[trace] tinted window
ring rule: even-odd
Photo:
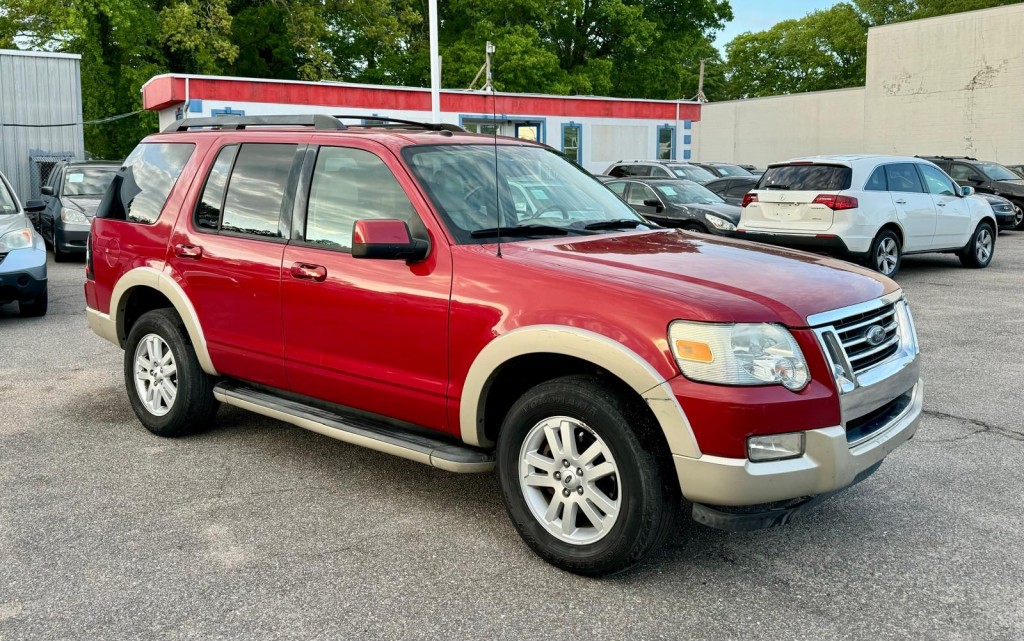
[[[63,196],[102,196],[115,176],[117,169],[112,167],[84,167],[77,166],[68,168],[65,177]]]
[[[612,190],[616,194],[621,197],[623,196],[627,183],[623,182],[611,182],[607,184],[608,188]]]
[[[889,191],[899,192],[920,193],[924,193],[925,191],[914,164],[906,163],[899,163],[885,166],[886,177]]]
[[[707,170],[695,165],[671,165],[671,169],[675,176],[681,178],[694,181],[700,183],[704,183],[715,179],[717,177]]]
[[[658,160],[668,160],[673,158],[674,154],[673,144],[674,142],[674,128],[668,127],[662,127],[658,129]]]
[[[714,168],[720,176],[748,176],[752,175],[748,170],[736,165],[715,165]]]
[[[1005,180],[1018,180],[1021,178],[1005,167],[994,163],[979,163],[978,167],[982,173],[986,175],[989,179],[1002,181]]]
[[[836,191],[850,188],[852,171],[849,167],[833,165],[815,164],[802,164],[800,165],[786,165],[769,167],[758,182],[757,189],[782,189],[796,191]]]
[[[630,186],[628,201],[629,205],[634,205],[643,206],[646,199],[655,199],[656,197],[655,193],[649,186],[639,183],[632,183]]]
[[[117,173],[97,210],[97,217],[149,224],[156,221],[176,181],[196,147],[190,143],[144,143],[135,148]]]
[[[918,168],[923,176],[927,191],[932,194],[952,196],[956,194],[953,183],[942,171],[929,165],[919,164]]]
[[[221,226],[221,230],[264,237],[281,238],[280,224],[281,210],[297,145],[287,144],[243,144],[240,149],[228,185]]]
[[[873,172],[864,186],[865,191],[888,191],[884,166],[878,166]]]
[[[966,182],[972,180],[984,181],[984,177],[976,170],[970,166],[958,163],[954,163],[950,169],[950,174],[954,180]]]
[[[305,238],[308,242],[335,248],[351,248],[352,227],[357,220],[395,218],[410,222],[415,215],[413,207],[404,191],[391,171],[378,156],[363,150],[339,147],[322,147],[319,151],[311,185],[307,214]]]
[[[238,148],[237,145],[230,145],[221,149],[214,163],[206,182],[197,210],[195,219],[197,227],[210,230],[215,230],[219,228],[221,211],[222,207],[227,177]]]
[[[727,194],[729,197],[740,198],[754,188],[755,182],[746,181],[744,182],[739,182],[728,190]]]
[[[628,166],[624,165],[620,165],[612,168],[608,175],[618,177],[625,177],[631,175],[631,173]]]
[[[664,201],[674,204],[682,205],[689,204],[719,204],[724,202],[719,196],[702,186],[691,181],[674,181],[670,182],[659,182],[654,186]]]

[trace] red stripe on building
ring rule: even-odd
[[[193,99],[280,104],[295,104],[366,109],[384,112],[391,110],[430,111],[430,90],[356,86],[338,84],[259,81],[229,78],[189,78],[188,83],[188,96]],[[652,101],[507,94],[497,94],[494,106],[489,94],[477,93],[441,92],[441,112],[468,114],[490,114],[493,110],[499,114],[547,116],[644,119],[671,121],[677,118],[676,103]],[[184,77],[165,76],[151,79],[143,89],[144,107],[149,110],[160,110],[186,101],[186,82]],[[678,103],[679,120],[700,120],[700,104]]]

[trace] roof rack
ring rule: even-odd
[[[966,160],[977,161],[977,157],[965,156],[957,156],[935,155],[917,155],[914,157],[921,158],[934,158],[952,160]]]
[[[361,124],[351,124],[346,126],[368,128],[374,127],[387,128],[407,128],[412,127],[432,131],[466,132],[464,128],[448,123],[429,123],[404,119],[381,116],[373,116],[342,114],[337,114],[332,116],[337,119],[361,119]]]
[[[228,115],[200,118],[191,118],[177,121],[164,129],[164,133],[187,131],[192,128],[209,128],[221,130],[237,130],[255,126],[299,126],[312,127],[318,130],[344,130],[348,127],[334,116],[321,114],[310,115],[283,115],[249,116]]]

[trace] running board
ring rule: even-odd
[[[222,381],[214,387],[214,396],[218,401],[301,427],[341,441],[397,456],[452,472],[463,473],[489,472],[495,466],[494,454],[399,428],[366,417],[332,412],[231,381]]]

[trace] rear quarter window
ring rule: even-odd
[[[147,224],[156,222],[173,187],[195,149],[195,145],[191,143],[143,143],[136,147],[126,159],[106,191],[97,212],[97,217]]]
[[[760,190],[774,188],[795,191],[836,191],[849,189],[851,185],[852,170],[848,167],[835,165],[813,164],[804,165],[782,165],[769,167],[759,181],[756,188]]]

